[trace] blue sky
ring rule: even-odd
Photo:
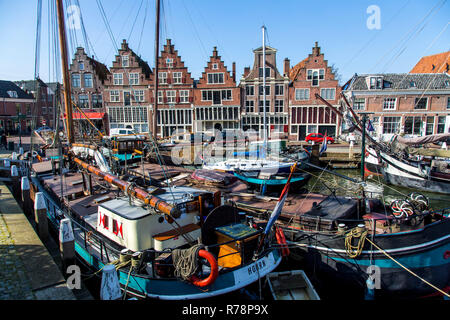
[[[213,46],[217,46],[220,55],[230,71],[232,62],[236,62],[238,80],[245,67],[253,64],[252,50],[260,46],[262,41],[261,28],[263,24],[267,27],[267,44],[277,49],[277,66],[282,73],[284,58],[289,58],[292,66],[304,59],[317,41],[330,65],[335,63],[344,83],[355,73],[398,72],[408,72],[422,56],[438,53],[450,50],[450,3],[446,0],[397,0],[393,1],[375,0],[322,1],[278,0],[162,0],[161,46],[169,37],[195,79],[199,78],[212,52]],[[86,31],[91,44],[91,54],[95,53],[96,58],[110,67],[116,51],[101,17],[98,2],[102,3],[118,47],[123,39],[128,39],[131,48],[153,67],[154,63],[155,0],[65,0],[68,5],[75,5],[79,3]],[[0,52],[0,79],[9,80],[32,79],[34,75],[37,8],[37,1],[25,0],[0,0],[0,38],[2,45]],[[44,81],[54,81],[57,76],[54,71],[55,62],[49,52],[48,13],[49,0],[43,0],[39,74]],[[372,14],[366,11],[371,4],[380,8],[380,29],[369,29],[366,23]],[[87,46],[79,29],[69,45],[72,55],[77,45]],[[147,14],[144,26],[145,9],[147,5]]]

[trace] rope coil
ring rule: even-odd
[[[366,238],[367,234],[367,230],[365,228],[358,227],[351,229],[347,234],[346,232],[345,241],[345,247],[347,255],[351,258],[355,258],[359,256],[361,254]],[[358,239],[357,245],[353,245],[353,239]]]
[[[186,249],[174,249],[172,252],[173,264],[175,268],[174,272],[175,276],[184,280],[187,281],[194,275],[197,270],[199,266],[198,261],[198,254],[199,250],[204,248],[204,245],[198,244]]]

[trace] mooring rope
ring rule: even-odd
[[[365,243],[367,233],[367,229],[363,228],[359,229],[358,227],[351,230],[347,233],[346,232],[345,241],[345,247],[347,255],[351,258],[355,258],[359,256],[361,253],[364,246],[364,241]],[[354,238],[359,238],[356,246],[353,245],[352,242]]]
[[[423,282],[430,286],[434,289],[446,296],[450,298],[450,294],[449,294],[442,290],[438,288],[409,269],[405,266],[403,265],[391,256],[385,251],[369,239],[367,238],[366,240],[379,250],[381,252],[387,256],[390,259],[396,263],[401,267],[419,279]]]

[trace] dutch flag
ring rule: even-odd
[[[291,167],[291,171],[286,184],[282,191],[282,192],[276,205],[268,221],[265,229],[264,234],[268,234],[275,221],[276,221],[280,214],[282,210],[285,201],[287,197],[290,185],[290,181],[293,174],[295,170],[297,163],[293,163],[295,164]]]

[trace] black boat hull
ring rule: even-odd
[[[306,269],[334,282],[338,285],[358,290],[362,299],[366,289],[366,281],[369,276],[368,267],[373,266],[379,270],[380,287],[375,291],[377,297],[404,298],[416,298],[440,294],[422,280],[425,280],[447,293],[450,289],[450,219],[445,219],[429,225],[419,230],[374,236],[374,243],[391,256],[390,258],[366,241],[361,255],[353,259],[347,255],[344,243],[344,237],[337,238],[336,235],[321,235],[317,234],[306,239],[298,241],[303,247],[299,247],[299,253],[304,259]],[[417,276],[413,275],[402,266],[414,272]],[[370,234],[367,239],[371,239]]]

